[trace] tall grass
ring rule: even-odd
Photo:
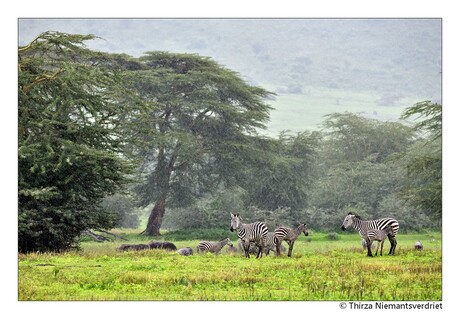
[[[330,240],[328,234],[317,234],[313,237],[300,237],[294,247],[293,258],[269,256],[258,259],[226,254],[224,249],[221,255],[205,254],[185,257],[172,252],[154,250],[133,252],[119,252],[115,249],[122,242],[100,243],[84,242],[80,252],[57,254],[35,254],[19,255],[18,300],[25,300],[442,300],[441,282],[442,258],[440,234],[430,233],[423,242],[425,247],[424,251],[414,251],[412,247],[416,235],[399,235],[396,256],[366,257],[357,234],[340,234],[338,240]],[[174,241],[178,248],[189,246],[195,249],[198,240]],[[138,237],[134,235],[133,242],[141,242]],[[388,243],[384,250],[390,249]]]

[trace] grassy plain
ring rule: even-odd
[[[369,118],[373,118],[382,121],[397,121],[405,109],[420,101],[418,97],[403,98],[390,105],[384,106],[377,104],[378,95],[360,92],[352,92],[345,90],[320,88],[318,87],[305,87],[303,94],[279,94],[274,101],[270,101],[271,106],[275,109],[271,110],[270,120],[267,126],[269,133],[274,136],[278,136],[279,132],[285,130],[290,130],[294,132],[305,131],[305,130],[316,131],[321,129],[321,124],[325,120],[324,116],[331,113],[339,113],[348,112],[357,113]]]
[[[84,242],[80,251],[57,254],[37,253],[19,255],[18,268],[18,300],[234,300],[377,300],[390,301],[429,300],[442,301],[442,254],[440,233],[412,234],[398,234],[398,247],[395,256],[388,256],[389,242],[385,245],[383,257],[368,258],[361,248],[359,234],[340,233],[337,240],[327,234],[316,233],[312,236],[299,238],[295,245],[293,258],[269,256],[259,259],[227,254],[223,251],[220,255],[205,255],[181,256],[174,252],[157,251],[119,252],[115,249],[124,242],[97,243]],[[198,240],[179,240],[174,242],[178,248],[190,246],[195,250]],[[412,245],[418,239],[422,240],[425,247],[423,251],[414,251]],[[149,242],[144,237],[130,237],[130,243]]]

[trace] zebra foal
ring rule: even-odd
[[[394,255],[397,243],[396,239],[396,235],[399,229],[399,224],[397,220],[393,218],[384,218],[373,220],[363,221],[361,217],[357,215],[350,212],[344,219],[341,227],[343,231],[344,230],[351,226],[357,231],[358,231],[362,238],[367,240],[367,232],[370,230],[383,230],[386,226],[390,226],[392,229],[392,234],[388,234],[387,237],[389,238],[391,245],[389,253]],[[373,257],[370,245],[367,245],[368,252],[366,256]]]
[[[276,238],[274,234],[274,232],[268,232],[265,242],[263,253],[265,253],[265,255],[269,255],[270,251],[273,251],[276,255],[276,242],[277,244]],[[249,254],[257,255],[258,251],[258,250],[254,244],[255,243],[250,243],[249,250]],[[238,239],[237,243],[238,245],[238,250],[244,252],[243,243],[241,239]],[[280,248],[281,252],[285,252],[286,250],[285,246],[280,244]]]
[[[248,224],[243,224],[241,216],[237,213],[235,214],[231,213],[231,222],[230,231],[237,231],[238,237],[242,240],[243,248],[245,253],[245,257],[250,258],[249,249],[252,242],[258,249],[257,253],[256,258],[261,258],[265,245],[266,238],[268,233],[268,229],[266,225],[262,222],[256,222]]]
[[[306,224],[301,224],[294,229],[284,226],[280,226],[276,228],[274,234],[276,242],[276,255],[279,256],[280,254],[280,247],[283,240],[287,242],[289,246],[288,253],[288,257],[291,257],[294,244],[297,239],[302,232],[306,236],[308,236],[308,233]]]
[[[229,238],[225,238],[217,242],[206,241],[202,241],[198,243],[197,250],[200,253],[210,252],[213,253],[217,255],[225,245],[229,245],[231,248],[233,245]]]
[[[265,245],[265,249],[264,251],[266,255],[269,255],[270,251],[273,251],[276,255],[277,242],[278,242],[275,236],[275,233],[273,232],[269,232],[266,238]],[[285,246],[280,243],[280,251],[285,252],[286,250]]]
[[[372,247],[374,240],[376,240],[381,243],[380,244],[380,256],[382,256],[382,252],[385,239],[388,235],[394,236],[394,234],[393,230],[390,225],[388,225],[382,230],[375,230],[377,229],[369,230],[367,232],[367,237],[366,239],[367,247]],[[377,244],[377,248],[375,254],[375,256],[377,256],[379,248],[379,244]]]

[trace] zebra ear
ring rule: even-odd
[[[232,218],[234,218],[236,216],[232,213],[230,213]]]

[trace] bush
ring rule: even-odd
[[[332,240],[339,240],[340,238],[338,234],[334,232],[330,232],[332,233],[328,233],[326,237],[327,239]]]

